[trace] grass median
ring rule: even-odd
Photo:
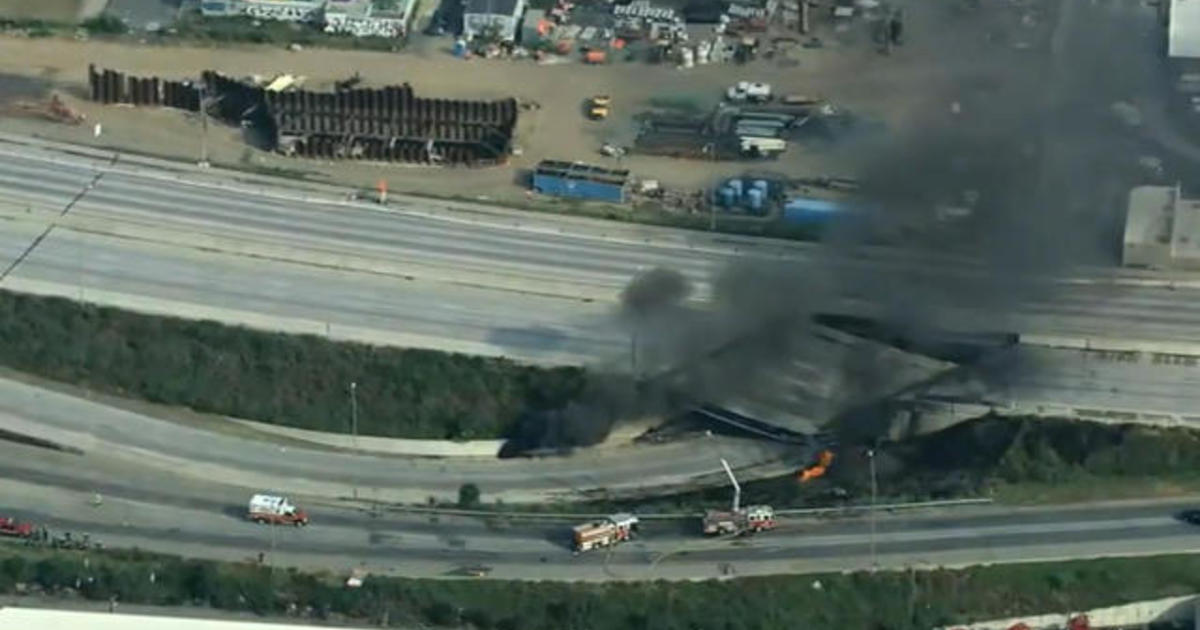
[[[481,439],[506,437],[529,410],[562,408],[582,391],[586,378],[582,369],[531,367],[504,360],[424,350],[389,348],[329,340],[316,336],[273,333],[215,323],[146,315],[68,300],[0,291],[0,364],[30,374],[106,393],[213,413],[314,430],[348,433],[351,419],[350,382],[356,382],[359,434],[424,439]]]
[[[344,575],[272,569],[252,563],[223,563],[130,551],[78,552],[36,550],[13,546],[0,549],[0,593],[56,596],[136,604],[202,607],[259,614],[377,625],[529,630],[589,629],[722,630],[761,628],[872,628],[882,630],[926,629],[967,621],[1035,613],[1075,611],[1200,591],[1200,557],[1193,554],[935,570],[783,576],[695,582],[603,583],[519,582],[483,580],[438,580],[368,577],[360,589],[343,586]]]

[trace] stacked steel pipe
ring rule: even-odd
[[[194,111],[199,111],[200,97],[198,88],[189,81],[166,81],[156,77],[144,78],[128,76],[123,73],[111,70],[97,71],[94,65],[89,65],[89,87],[92,100],[105,104],[120,104],[164,106]]]
[[[485,165],[503,162],[509,154],[518,114],[518,102],[512,98],[495,101],[478,101],[418,98],[409,84],[378,89],[358,89],[333,92],[292,91],[275,92],[209,71],[203,72],[199,84],[127,76],[111,70],[97,71],[94,66],[88,67],[92,100],[106,104],[161,105],[199,112],[202,98],[211,114],[232,124],[244,123],[263,129],[274,148],[286,154],[308,157],[434,163],[453,165]]]

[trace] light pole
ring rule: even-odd
[[[870,519],[870,550],[871,570],[873,571],[877,568],[876,545],[876,511],[877,489],[875,461],[875,450],[870,448],[867,452],[869,463],[871,490]]]
[[[357,385],[353,380],[349,386],[351,409],[351,420],[352,442],[353,447],[358,450],[357,435],[357,421],[358,417],[357,410],[356,389]],[[352,490],[354,499],[357,499],[357,482],[352,483]]]
[[[208,145],[207,141],[208,121],[208,107],[218,103],[224,98],[224,94],[215,98],[210,98],[207,93],[207,87],[201,82],[200,91],[200,111],[202,123],[202,131],[200,159],[197,165],[202,168],[208,168],[210,165],[208,158]]]
[[[206,168],[209,166],[207,140],[208,120],[207,109],[208,103],[207,90],[203,83],[200,88],[200,110],[202,122],[201,152],[198,164],[201,168]]]

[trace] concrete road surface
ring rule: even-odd
[[[879,514],[876,535],[865,517],[785,520],[778,530],[747,539],[705,539],[698,535],[696,521],[647,521],[638,539],[614,550],[573,556],[569,549],[569,522],[525,521],[497,517],[485,520],[381,510],[373,513],[347,504],[296,496],[314,519],[308,528],[264,527],[244,521],[244,504],[250,493],[261,488],[191,479],[108,459],[104,454],[67,455],[0,443],[0,512],[79,534],[86,533],[108,546],[132,546],[202,557],[241,560],[263,553],[267,563],[348,570],[358,565],[377,573],[419,576],[451,575],[462,566],[482,564],[491,567],[496,578],[596,580],[669,578],[674,579],[791,572],[796,573],[866,568],[870,566],[927,568],[971,564],[1134,554],[1200,551],[1198,530],[1172,518],[1187,502],[1113,504],[1096,506],[1037,508],[943,508],[915,513]],[[99,506],[93,502],[95,492],[102,494]]]
[[[424,503],[430,496],[442,501],[454,501],[463,482],[478,484],[484,501],[529,502],[602,496],[606,493],[695,486],[698,482],[725,484],[719,459],[726,458],[745,478],[790,472],[808,463],[809,450],[759,440],[703,436],[655,445],[616,447],[586,450],[572,456],[541,459],[408,458],[367,455],[292,447],[251,439],[242,434],[216,432],[146,416],[0,378],[0,428],[78,448],[88,455],[103,453],[106,459],[138,465],[143,472],[158,471],[196,480],[219,480],[251,487],[272,488],[329,499],[352,496],[389,502]]]
[[[677,269],[692,278],[701,297],[707,295],[709,280],[733,260],[780,261],[830,281],[867,275],[880,282],[923,284],[931,278],[952,278],[965,286],[974,281],[972,266],[892,251],[867,250],[843,257],[809,245],[635,226],[620,226],[418,199],[400,199],[387,208],[342,200],[328,192],[230,181],[226,176],[152,167],[101,153],[79,156],[5,144],[0,147],[0,245],[0,263],[6,269],[0,287],[67,296],[143,310],[377,342],[503,355],[547,363],[625,362],[628,335],[612,315],[619,290],[639,270],[661,265]],[[945,309],[947,323],[958,327],[1094,337],[1123,337],[1200,344],[1200,284],[1190,278],[1085,269],[1070,272],[1074,281],[1031,296],[1015,312],[982,314],[969,304]],[[829,309],[884,313],[895,306],[851,286],[837,286]]]

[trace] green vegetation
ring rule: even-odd
[[[81,304],[66,299],[29,296],[0,291],[0,363],[17,370],[103,392],[220,414],[309,429],[348,432],[350,419],[349,383],[356,382],[360,434],[418,438],[471,439],[505,437],[527,410],[560,408],[583,390],[585,377],[581,368],[544,369],[519,365],[509,361],[422,350],[398,349],[330,341],[316,336],[271,333],[213,323],[143,315],[121,310]]]
[[[84,21],[80,25],[91,34],[118,35],[124,34],[128,31],[128,27],[122,19],[108,14],[102,14],[98,16]]]
[[[122,603],[210,607],[219,609],[406,627],[427,624],[439,627],[528,630],[593,629],[711,630],[810,628],[926,629],[963,621],[1044,612],[1070,612],[1143,599],[1189,594],[1200,590],[1200,557],[1180,555],[944,570],[786,576],[702,582],[597,583],[515,582],[484,580],[428,580],[368,577],[361,588],[347,589],[335,575],[278,570],[251,564],[220,563],[137,552],[50,552],[13,548],[0,554],[0,593],[38,592],[104,601],[115,597]]]
[[[473,483],[466,483],[461,485],[458,494],[458,499],[457,503],[458,507],[465,509],[475,508],[479,505],[481,493],[477,485]]]

